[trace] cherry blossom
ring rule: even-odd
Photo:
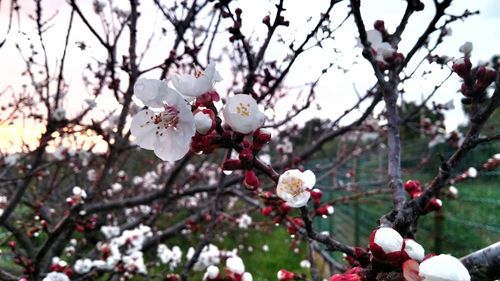
[[[73,267],[75,271],[76,272],[80,274],[84,274],[89,272],[92,269],[93,265],[92,260],[88,259],[80,259],[76,261],[74,266]]]
[[[421,261],[423,260],[425,255],[425,251],[423,247],[418,243],[412,239],[406,239],[404,240],[404,244],[403,255],[405,255],[409,258],[420,262]]]
[[[370,44],[371,49],[374,50],[376,56],[376,60],[382,62],[387,62],[384,60],[391,58],[393,54],[395,51],[393,47],[388,43],[387,42],[383,42],[383,38],[381,32],[377,30],[373,29],[375,30],[370,30],[366,31],[367,39],[367,40]],[[358,42],[358,46],[361,46],[360,42]]]
[[[245,270],[245,267],[243,262],[241,258],[236,256],[232,256],[234,257],[231,257],[226,260],[226,265],[227,269],[235,273],[239,274],[243,274]]]
[[[460,46],[459,51],[464,54],[465,57],[470,57],[473,49],[473,44],[471,42],[467,41],[462,45]]]
[[[204,281],[213,280],[217,280],[218,276],[219,278],[220,271],[218,267],[213,265],[212,265],[208,267],[207,267],[206,271],[204,274],[203,279]]]
[[[252,218],[246,214],[242,214],[237,220],[238,223],[238,227],[241,229],[248,229],[248,228],[252,223]]]
[[[311,195],[310,190],[315,184],[316,178],[313,172],[309,170],[302,172],[296,169],[292,169],[283,173],[279,178],[277,189],[277,194],[279,197],[287,202],[287,205],[293,208],[297,208],[305,206]]]
[[[224,119],[234,131],[244,134],[248,134],[251,133],[257,129],[262,126],[265,120],[265,115],[259,108],[255,100],[251,96],[243,94],[238,94],[228,98],[227,103],[223,109],[223,113]]]
[[[213,89],[213,87],[216,82],[222,81],[222,78],[216,70],[215,67],[215,63],[210,63],[207,67],[204,72],[198,72],[194,75],[184,74],[179,74],[172,77],[172,82],[177,91],[178,91],[184,96],[193,98],[198,97],[207,92]]]
[[[45,281],[70,281],[70,279],[66,274],[59,272],[51,272],[47,274],[47,276],[42,280]]]
[[[396,264],[400,261],[401,257],[401,253],[404,243],[403,237],[399,233],[393,229],[389,227],[382,227],[373,231],[370,237],[370,250],[374,258],[382,262],[386,262]]]
[[[191,140],[195,133],[194,119],[189,106],[185,100],[177,93],[172,89],[163,98],[163,112],[156,113],[148,108],[141,111],[133,117],[130,130],[135,139],[135,143],[144,149],[153,150],[156,155],[161,159],[165,161],[173,162],[183,157],[189,151]],[[156,98],[142,100],[149,103],[153,99],[156,103]]]
[[[200,134],[204,135],[208,133],[211,129],[213,129],[215,124],[214,120],[213,111],[212,114],[211,114],[207,112],[206,111],[210,111],[208,108],[207,110],[197,112],[194,116],[194,120],[196,128],[196,131]]]
[[[462,263],[456,258],[450,255],[441,254],[437,256],[432,257],[422,262],[419,267],[419,274],[421,278],[425,281],[469,281],[471,277],[470,276],[468,271]]]
[[[178,94],[175,90],[169,87],[166,81],[153,79],[146,79],[142,78],[138,79],[134,85],[134,95],[140,100],[147,106],[155,108],[160,108],[164,106],[164,101],[168,98],[166,96]]]

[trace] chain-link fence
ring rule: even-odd
[[[316,219],[316,227],[322,231],[327,231],[340,241],[353,245],[365,247],[369,244],[369,237],[373,229],[377,227],[377,219],[392,209],[392,198],[387,189],[386,160],[387,149],[380,145],[375,149],[356,155],[343,163],[338,163],[334,160],[319,160],[309,167],[315,167],[319,164],[328,163],[336,169],[318,182],[318,186],[323,187],[325,199],[336,202],[334,215]],[[442,197],[444,207],[438,212],[434,212],[421,218],[416,236],[417,241],[423,245],[427,252],[448,253],[459,257],[489,245],[500,240],[500,171],[484,171],[480,169],[478,177],[455,184],[459,192],[458,198],[452,199],[444,193]],[[440,163],[439,155],[447,157],[453,152],[453,148],[445,144],[433,148],[430,152],[425,141],[404,143],[402,157],[403,180],[418,179],[424,184],[434,176]],[[478,168],[490,157],[500,151],[498,143],[486,146],[478,147],[463,160],[455,172],[459,173],[472,166]],[[343,257],[333,254],[333,258],[340,262]],[[372,192],[368,197],[363,195]]]

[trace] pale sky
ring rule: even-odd
[[[322,69],[332,62],[340,67],[350,69],[346,72],[333,68],[323,78],[316,91],[316,102],[323,108],[317,111],[315,103],[307,112],[300,114],[297,121],[302,122],[314,117],[334,119],[357,100],[354,87],[362,93],[374,83],[371,67],[360,55],[362,50],[355,47],[357,32],[352,17],[335,34],[335,40],[324,41],[323,49],[313,48],[300,57],[290,72],[285,84],[291,86],[300,86],[317,78]],[[465,22],[457,21],[452,26],[452,36],[447,38],[435,53],[459,58],[458,47],[466,41],[471,41],[474,45],[472,56],[473,63],[490,59],[498,50],[500,43],[500,6],[498,0],[483,0],[479,1],[455,0],[447,13],[460,15],[465,9],[482,11],[480,15],[470,17]],[[85,99],[90,97],[83,87],[80,74],[90,59],[106,57],[98,44],[75,14],[75,27],[71,36],[67,55],[66,76],[71,89],[63,105],[71,116],[83,108]],[[18,42],[25,51],[30,42],[37,43],[34,23],[26,17],[33,12],[33,1],[19,0],[22,16],[20,28],[15,24],[5,46],[0,49],[0,78],[0,92],[11,86],[18,91],[26,77],[21,76],[25,65],[14,45]],[[278,33],[288,44],[293,37],[298,42],[302,41],[309,27],[315,24],[320,12],[328,5],[329,0],[301,1],[285,1],[286,11],[284,15],[290,22],[290,27],[278,29]],[[70,8],[64,0],[43,1],[46,18],[57,12],[46,38],[49,60],[53,63],[51,71],[55,71],[55,61],[61,57]],[[243,32],[258,47],[267,29],[260,21],[270,12],[273,16],[275,1],[266,0],[232,1],[232,8],[243,8]],[[404,11],[405,0],[366,0],[361,3],[366,28],[371,29],[373,22],[378,19],[383,19],[389,32],[394,31]],[[143,48],[153,31],[159,36],[161,27],[169,27],[151,0],[142,0],[139,8],[142,16],[139,22],[139,49]],[[453,111],[446,113],[448,130],[453,129],[465,120],[460,105],[461,94],[456,93],[460,86],[458,77],[452,77],[432,99],[441,104],[453,99],[457,108]],[[432,1],[423,1],[427,6],[425,10],[413,16],[404,35],[398,51],[406,53],[424,30],[433,14]],[[434,74],[405,84],[406,100],[420,100],[422,95],[427,94],[448,74],[437,67],[427,67],[421,70],[432,70]],[[151,46],[142,63],[142,69],[158,64],[165,58],[171,45],[172,36],[168,32],[166,37],[153,40]],[[216,66],[222,76],[228,78],[215,87],[223,94],[231,81],[231,73],[226,59]],[[102,110],[119,109],[118,105],[110,95],[98,99],[98,108],[94,110],[94,116],[102,115]],[[335,7],[331,25],[336,26],[347,15],[347,0]],[[282,116],[296,100],[297,90],[290,90],[290,99],[279,103],[275,108],[277,115]],[[281,43],[269,45],[268,58],[284,58],[288,52]],[[1,1],[0,37],[6,33],[8,1]],[[0,127],[0,147],[7,142],[14,141],[12,134],[5,135],[18,129]],[[213,48],[214,55],[222,54],[222,45],[227,43],[228,33],[217,40]],[[85,12],[91,13],[92,0],[79,0],[80,5]],[[84,52],[77,48],[76,41],[85,41],[90,47]],[[427,52],[419,52],[413,62],[418,62]],[[128,1],[112,1],[116,5],[127,6]],[[160,74],[153,72],[144,77],[157,78]],[[343,56],[334,56],[336,50],[340,51]],[[223,20],[223,26],[229,27],[229,22]],[[415,76],[420,77],[422,72],[417,72]],[[355,118],[356,113],[345,121]],[[2,97],[2,106],[7,101]],[[125,35],[121,40],[129,40]],[[309,17],[314,18],[307,23]]]

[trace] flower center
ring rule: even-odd
[[[154,132],[158,135],[163,136],[163,134],[162,130],[165,130],[169,128],[169,127],[173,127],[175,130],[179,120],[178,114],[179,116],[179,111],[173,106],[165,105],[165,111],[163,112],[150,117],[152,123],[153,122],[156,126],[156,132]]]
[[[293,178],[288,178],[283,181],[282,183],[287,193],[288,193],[293,197],[295,197],[302,193],[304,190],[303,186],[304,184],[303,180],[299,179],[301,178],[291,177]]]
[[[241,101],[236,108],[237,113],[241,115],[241,116],[248,117],[250,114],[250,105],[249,103],[245,104],[244,105]]]

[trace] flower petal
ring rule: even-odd
[[[153,122],[151,122],[151,118],[155,115],[153,111],[148,109],[144,109],[146,110],[142,110],[133,117],[130,128],[132,135],[136,138],[134,142],[141,147],[145,149],[149,149],[149,150],[153,149],[156,138],[154,131],[155,131],[155,126]]]
[[[302,173],[302,178],[304,182],[305,187],[308,189],[312,189],[314,186],[316,182],[316,177],[314,173],[310,170],[307,170]]]
[[[166,95],[165,88],[168,87],[166,82],[161,80],[151,79],[146,79],[142,78],[137,80],[134,86],[134,93],[136,97],[142,101],[145,105],[150,107],[159,108],[163,106],[163,101]]]
[[[287,203],[290,207],[294,208],[298,208],[302,207],[306,205],[310,197],[310,192],[306,192],[303,192],[296,196],[291,200],[287,201]]]

